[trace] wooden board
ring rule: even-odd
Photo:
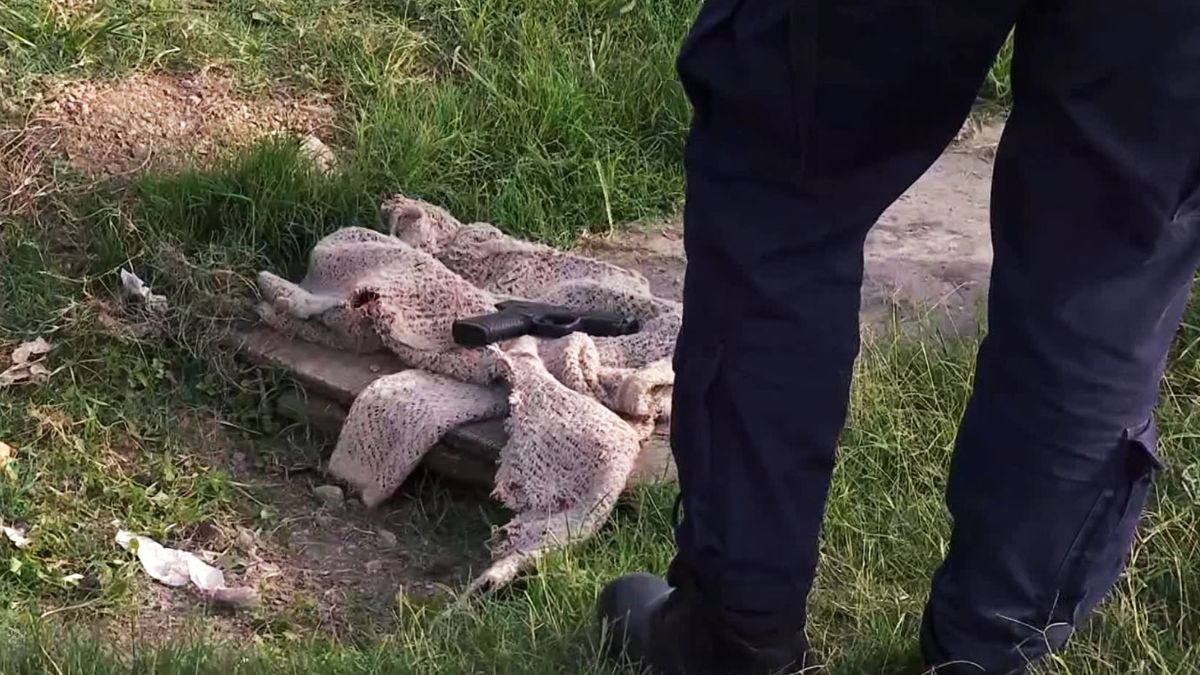
[[[403,370],[404,366],[391,353],[381,352],[359,355],[289,338],[267,327],[258,327],[240,335],[237,345],[240,354],[252,362],[287,372],[303,388],[283,394],[277,403],[280,413],[335,438],[340,430],[350,406],[361,391],[377,378]],[[449,432],[426,456],[425,465],[434,472],[460,482],[491,488],[500,451],[508,440],[501,418],[465,425]],[[676,479],[665,432],[656,434],[644,445],[630,484],[652,483]]]
[[[289,373],[308,390],[349,407],[360,392],[375,380],[384,375],[398,372],[405,369],[395,356],[385,351],[361,355],[289,338],[267,327],[258,327],[239,336],[239,352],[252,362],[280,369]]]
[[[433,472],[464,484],[489,490],[493,486],[497,458],[504,436],[501,421],[497,420],[479,425],[485,432],[464,433],[466,429],[457,430],[452,434],[456,439],[461,435],[469,439],[464,443],[451,443],[444,439],[427,454],[423,461],[424,465]],[[276,403],[277,411],[287,418],[306,424],[311,428],[334,439],[338,436],[349,409],[325,397],[296,389],[282,393]],[[499,433],[493,431],[498,425]]]

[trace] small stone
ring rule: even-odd
[[[261,597],[255,588],[219,588],[208,591],[200,591],[201,596],[219,605],[237,609],[252,609],[261,605]]]
[[[246,453],[239,451],[234,453],[231,458],[231,462],[234,467],[239,470],[245,470],[249,465],[249,461]]]
[[[421,587],[403,587],[395,594],[394,599],[398,606],[402,607],[406,606],[420,608],[435,609],[447,607],[453,600],[453,594],[446,588],[440,585],[421,585]]]
[[[398,537],[391,531],[384,529],[379,529],[377,534],[380,545],[386,548],[392,548],[398,545]]]
[[[324,174],[330,174],[336,167],[337,161],[336,156],[331,149],[315,136],[309,135],[302,142],[300,147],[303,154],[310,159],[319,173]],[[277,114],[274,119],[279,123],[280,119]]]
[[[236,540],[239,548],[244,552],[252,554],[257,550],[257,540],[253,531],[245,528],[239,528]]]
[[[366,563],[365,568],[368,573],[376,574],[382,571],[384,565],[383,561],[379,560],[373,560]]]
[[[323,485],[313,489],[313,495],[327,507],[341,507],[344,502],[344,495],[343,491],[340,487],[332,485]]]

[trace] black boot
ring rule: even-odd
[[[648,666],[659,675],[760,675],[793,674],[814,675],[823,672],[812,655],[803,633],[765,640],[748,641],[716,627],[702,615],[693,590],[685,587],[674,589],[662,578],[647,574],[631,574],[611,582],[600,595],[597,608],[598,617],[606,626],[606,648],[610,657]]]

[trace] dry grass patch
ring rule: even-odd
[[[36,137],[49,144],[76,169],[90,175],[129,175],[149,168],[170,169],[192,163],[205,164],[208,160],[274,134],[329,135],[334,121],[334,110],[316,97],[299,99],[277,92],[262,98],[250,98],[236,93],[232,80],[212,73],[181,74],[137,74],[118,80],[57,82],[48,86],[45,105],[32,123],[40,132]]]

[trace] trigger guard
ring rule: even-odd
[[[578,318],[568,324],[563,324],[551,321],[546,321],[539,319],[534,319],[535,334],[541,337],[560,338],[579,331],[582,324],[582,320]]]

